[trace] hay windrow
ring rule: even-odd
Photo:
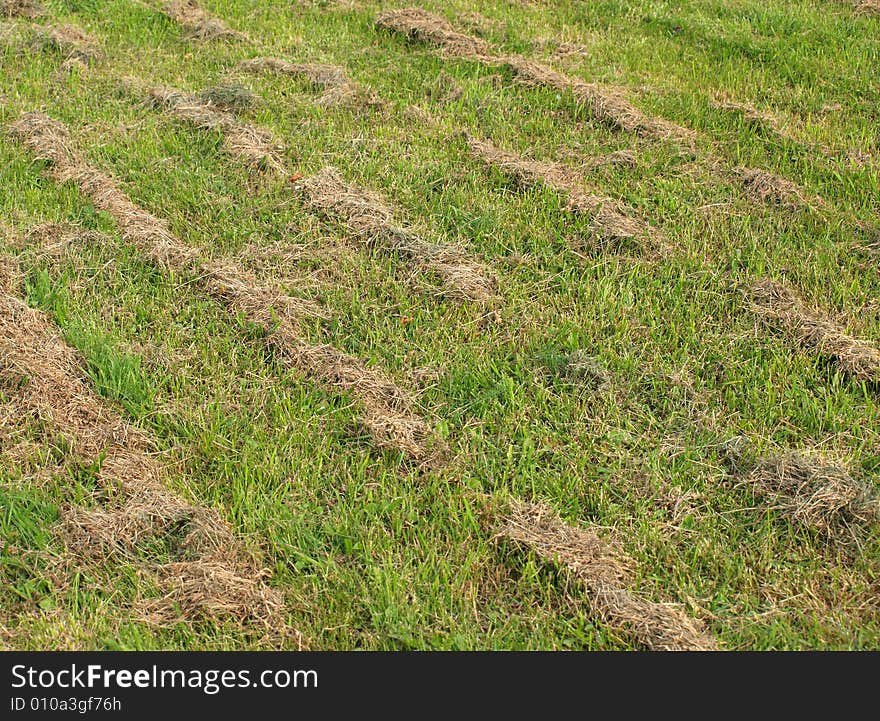
[[[674,139],[691,143],[694,133],[669,121],[649,116],[636,108],[621,96],[598,85],[572,78],[545,65],[517,55],[501,56],[494,53],[486,41],[457,32],[448,21],[441,17],[417,8],[381,12],[376,18],[376,25],[381,28],[402,34],[410,39],[439,46],[445,55],[470,59],[492,66],[505,66],[524,84],[549,88],[562,93],[571,92],[579,103],[583,103],[597,120],[629,132],[656,139]]]
[[[680,609],[671,605],[651,602],[638,598],[624,588],[631,579],[633,563],[616,544],[603,540],[595,531],[568,526],[549,508],[541,504],[513,501],[498,535],[529,549],[545,562],[560,565],[576,578],[587,593],[592,610],[610,626],[631,635],[637,642],[652,650],[714,650],[718,643]]]
[[[838,368],[854,380],[872,383],[880,383],[880,350],[869,341],[852,337],[838,324],[827,317],[807,307],[802,300],[788,287],[768,279],[762,279],[750,288],[749,295],[754,311],[763,319],[789,333],[806,349],[831,359]]]
[[[795,211],[817,207],[824,207],[825,203],[818,197],[808,198],[806,192],[795,183],[778,175],[763,170],[738,166],[732,169],[733,175],[741,182],[749,196],[758,202],[773,204],[791,211]]]
[[[278,173],[286,173],[282,155],[282,146],[267,130],[238,121],[232,114],[215,109],[198,97],[185,94],[175,89],[157,86],[147,89],[147,97],[152,104],[167,108],[175,116],[192,124],[201,130],[214,131],[221,133],[226,151],[232,156],[241,158],[250,164],[256,166],[266,165]]]
[[[175,622],[192,622],[201,618],[232,619],[243,624],[256,624],[285,635],[282,596],[263,583],[263,571],[253,556],[240,544],[215,510],[190,505],[167,489],[161,481],[166,471],[150,453],[151,439],[127,423],[89,387],[79,355],[63,341],[46,316],[5,293],[0,293],[0,381],[8,390],[19,424],[34,414],[71,441],[71,452],[84,463],[101,462],[95,479],[109,501],[96,508],[69,506],[62,511],[63,540],[69,552],[81,562],[103,561],[107,555],[120,554],[149,569],[137,554],[137,546],[147,537],[164,537],[182,527],[186,530],[177,552],[198,572],[210,575],[212,582],[204,585],[199,596],[178,599],[183,602],[173,610]],[[164,593],[172,592],[174,583],[164,585]]]
[[[650,238],[657,234],[640,221],[625,214],[625,209],[612,199],[587,193],[573,171],[561,165],[533,161],[500,149],[489,142],[470,138],[468,144],[472,154],[490,166],[495,167],[524,187],[544,185],[567,197],[567,207],[571,212],[588,216],[592,219],[592,226],[603,246],[615,245],[632,238]]]
[[[0,17],[13,18],[19,17],[32,19],[45,14],[45,9],[43,5],[35,0],[0,0]]]
[[[738,437],[727,442],[721,450],[729,469],[738,479],[738,485],[750,488],[770,506],[796,523],[809,527],[829,536],[840,538],[851,537],[860,527],[880,522],[880,500],[870,486],[854,478],[844,467],[819,459],[813,459],[796,451],[756,457],[751,452],[747,440]]]
[[[173,21],[182,26],[191,37],[200,40],[244,40],[248,38],[245,34],[231,29],[226,23],[208,13],[194,0],[167,0],[162,7],[163,13]]]
[[[65,25],[55,27],[33,28],[31,46],[33,50],[53,49],[60,53],[68,60],[78,60],[87,64],[99,59],[101,54],[96,41],[82,30],[72,25]]]
[[[458,247],[430,243],[394,223],[394,213],[377,194],[346,183],[335,169],[328,167],[313,176],[300,180],[295,186],[308,206],[320,214],[345,222],[351,233],[364,242],[390,253],[398,253],[410,259],[420,269],[436,274],[444,283],[444,293],[452,298],[468,301],[488,301],[495,296],[497,281],[479,264],[467,258]]]
[[[293,63],[281,59],[269,57],[262,57],[241,62],[242,69],[252,72],[272,72],[297,77],[324,91],[319,102],[323,105],[337,105],[360,108],[375,107],[384,105],[376,93],[363,87],[349,78],[345,69],[338,66],[327,64]]]
[[[449,22],[442,17],[418,8],[408,8],[380,12],[375,21],[377,26],[386,30],[399,33],[415,41],[438,45],[446,55],[472,58],[491,57],[491,47],[486,41],[457,32]]]
[[[120,190],[112,179],[88,165],[73,149],[65,126],[43,114],[30,112],[10,127],[12,135],[30,149],[34,156],[51,162],[49,172],[58,182],[73,181],[96,207],[109,213],[116,221],[124,238],[151,261],[198,277],[203,289],[224,304],[229,311],[259,326],[265,331],[267,344],[276,349],[291,368],[335,391],[340,390],[350,394],[362,404],[362,421],[373,435],[378,447],[396,450],[421,463],[429,462],[433,452],[426,441],[430,434],[426,423],[413,412],[410,398],[382,374],[365,366],[360,360],[328,346],[315,346],[303,341],[296,328],[296,320],[303,315],[320,313],[313,304],[288,297],[272,289],[259,286],[251,275],[234,266],[200,259],[195,250],[180,242],[171,231],[167,223],[137,206]]]
[[[690,144],[694,137],[693,132],[667,120],[650,116],[638,109],[620,95],[594,83],[590,83],[570,77],[547,66],[518,56],[507,56],[499,62],[512,71],[518,80],[527,85],[549,88],[561,93],[570,92],[578,102],[583,104],[591,115],[598,121],[627,132],[646,137],[663,140],[676,140]]]
[[[311,84],[324,90],[352,83],[343,67],[327,64],[292,63],[278,58],[268,57],[261,57],[244,61],[240,64],[243,69],[250,72],[271,72],[288,75],[306,80]]]

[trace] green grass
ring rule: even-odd
[[[218,257],[275,244],[302,250],[288,267],[256,271],[294,295],[321,299],[332,320],[306,323],[304,334],[368,360],[410,389],[418,367],[443,371],[418,400],[450,447],[450,464],[419,474],[353,430],[357,410],[350,401],[289,373],[268,354],[257,333],[184,280],[151,266],[121,240],[112,222],[69,185],[57,186],[13,142],[0,142],[0,220],[20,233],[37,222],[70,221],[111,235],[59,260],[7,240],[26,275],[23,297],[52,314],[67,341],[82,351],[93,388],[149,434],[182,471],[169,482],[190,501],[217,508],[239,534],[261,548],[274,586],[284,591],[289,621],[319,649],[621,649],[628,640],[593,617],[583,595],[566,576],[498,540],[482,496],[536,498],[555,508],[566,521],[615,528],[639,566],[638,592],[687,605],[728,648],[880,648],[877,590],[880,533],[870,529],[856,558],[841,557],[822,537],[791,524],[727,479],[716,449],[728,437],[745,434],[765,449],[814,448],[848,463],[855,474],[877,484],[880,441],[879,390],[855,384],[784,336],[760,331],[735,283],[762,275],[784,280],[859,336],[880,343],[880,284],[875,259],[854,249],[867,239],[854,220],[878,224],[880,148],[876,110],[880,93],[880,21],[826,0],[698,2],[421,3],[452,19],[475,9],[494,22],[484,35],[501,49],[547,59],[555,40],[586,44],[589,54],[553,62],[571,75],[620,87],[639,108],[699,131],[699,146],[725,159],[782,174],[834,205],[828,218],[754,205],[737,189],[663,143],[650,143],[592,122],[570,98],[518,85],[471,61],[451,61],[372,27],[379,3],[345,6],[205,0],[205,7],[262,44],[194,43],[162,15],[130,0],[53,2],[45,22],[77,24],[101,41],[105,59],[86,70],[59,74],[60,55],[0,47],[0,123],[39,107],[67,123],[92,162],[115,175],[133,200],[168,221],[183,240]],[[221,152],[220,136],[192,129],[138,103],[117,81],[128,74],[194,91],[224,83],[240,82],[266,100],[242,118],[272,130],[285,142],[291,171],[309,174],[332,162],[348,179],[383,192],[426,237],[454,241],[488,262],[500,278],[499,322],[485,322],[485,308],[442,301],[411,277],[405,260],[364,252],[295,201],[285,179],[261,178]],[[69,568],[53,594],[64,551],[51,531],[60,504],[78,497],[88,469],[32,483],[25,469],[9,466],[0,472],[1,620],[16,647],[54,647],[63,628],[77,628],[76,644],[96,648],[253,648],[255,640],[233,624],[153,629],[130,620],[126,610],[140,591],[134,567]],[[502,147],[569,164],[627,147],[638,151],[636,168],[590,170],[590,183],[633,206],[667,235],[677,252],[656,261],[634,252],[584,256],[570,246],[589,226],[564,217],[561,200],[546,190],[517,191],[468,155],[460,130],[489,137]],[[385,112],[319,107],[316,93],[288,78],[240,74],[238,60],[268,54],[341,65],[390,104]],[[717,91],[774,113],[790,131],[785,138],[710,106]],[[576,349],[596,357],[611,374],[611,386],[597,391],[565,373],[561,359]],[[867,151],[874,160],[861,166],[817,153],[816,146]],[[414,122],[409,105],[430,113],[437,125]],[[58,442],[35,431],[49,458]],[[688,506],[674,514],[671,501],[686,493]]]

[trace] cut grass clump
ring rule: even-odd
[[[633,563],[617,544],[603,540],[595,531],[568,526],[550,509],[542,504],[512,501],[508,512],[503,518],[499,536],[515,542],[533,552],[544,561],[561,566],[577,580],[587,593],[592,611],[611,627],[630,635],[640,644],[651,650],[712,650],[717,648],[717,642],[675,606],[646,601],[635,596],[624,587],[631,581]]]
[[[491,57],[491,46],[485,41],[456,31],[452,25],[442,17],[418,8],[409,8],[382,12],[375,18],[376,25],[381,28],[402,34],[408,38],[423,43],[429,43],[440,46],[446,55],[472,58]]]
[[[0,17],[13,18],[19,17],[32,19],[40,16],[45,13],[45,9],[43,5],[35,0],[0,0]]]
[[[880,501],[870,486],[857,480],[843,467],[820,460],[814,460],[798,452],[792,452],[757,457],[751,452],[749,443],[743,438],[737,437],[724,444],[721,451],[730,471],[738,480],[738,485],[750,488],[767,502],[768,507],[779,512],[794,522],[831,536],[854,536],[859,528],[880,521]]]
[[[296,187],[309,207],[326,216],[343,221],[356,237],[369,245],[390,253],[397,253],[409,259],[420,269],[437,275],[443,283],[445,295],[455,299],[469,301],[487,301],[495,297],[497,282],[482,266],[466,258],[463,251],[453,246],[436,244],[425,241],[409,230],[400,227],[394,223],[394,212],[379,196],[372,192],[347,184],[336,170],[329,167],[312,176],[298,181]]]
[[[231,29],[225,22],[209,14],[194,0],[167,0],[162,6],[164,14],[176,23],[182,26],[192,38],[200,40],[243,40],[247,37],[242,33]]]
[[[338,66],[326,64],[292,63],[278,58],[265,57],[242,61],[241,68],[251,72],[272,72],[298,78],[323,91],[319,102],[324,105],[337,105],[355,108],[377,107],[384,105],[376,93],[365,88],[350,79],[345,69]]]
[[[852,337],[838,324],[822,314],[808,308],[795,292],[783,285],[768,279],[762,279],[750,288],[749,295],[754,311],[773,326],[782,328],[792,336],[806,349],[817,353],[832,360],[839,370],[854,380],[871,383],[880,383],[880,350],[872,342]]]
[[[205,104],[231,112],[242,112],[252,109],[259,104],[259,99],[254,92],[245,86],[238,84],[230,84],[206,88],[198,93],[198,98]]]
[[[635,238],[646,239],[655,235],[647,225],[625,214],[621,204],[609,198],[588,193],[573,171],[561,165],[533,161],[500,149],[489,142],[470,138],[468,142],[471,152],[488,165],[496,168],[525,188],[541,185],[546,186],[567,198],[567,209],[573,213],[585,215],[591,219],[592,230],[598,238],[597,249],[614,248]]]
[[[244,159],[248,163],[257,167],[267,166],[280,174],[286,172],[282,155],[282,146],[267,130],[240,122],[230,113],[215,110],[212,105],[195,96],[189,95],[172,88],[158,86],[147,89],[147,98],[154,106],[166,108],[176,117],[186,121],[203,130],[219,132],[223,138],[224,147],[230,155]]]
[[[734,176],[740,181],[750,197],[758,202],[772,204],[791,211],[795,211],[826,206],[823,200],[817,197],[810,199],[802,188],[790,180],[764,170],[737,166],[732,171]]]

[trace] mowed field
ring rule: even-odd
[[[495,0],[408,5],[366,2],[0,0],[0,647],[16,649],[878,649],[880,632],[880,5],[854,0],[613,1]]]

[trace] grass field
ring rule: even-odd
[[[0,335],[0,646],[18,649],[629,649],[633,648],[880,649],[880,115],[880,12],[874,3],[824,0],[420,2],[434,30],[403,27],[424,14],[378,15],[404,6],[359,1],[286,3],[203,0],[204,13],[133,0],[0,1]],[[542,80],[527,59],[562,73]]]

